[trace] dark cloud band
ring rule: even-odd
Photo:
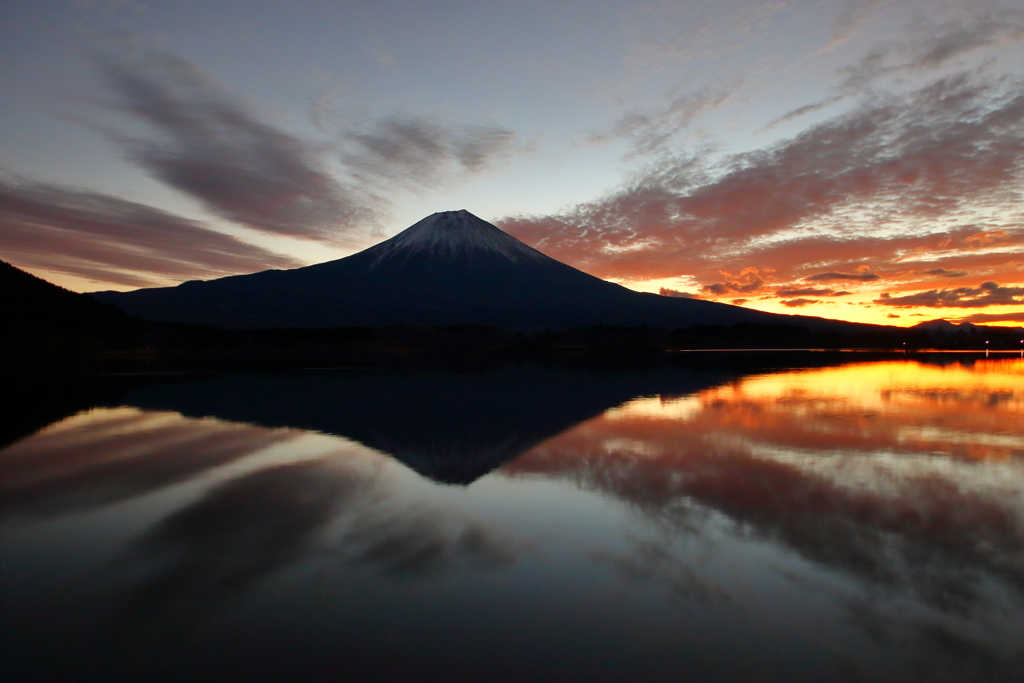
[[[20,266],[60,272],[90,280],[137,287],[164,284],[159,278],[177,279],[204,278],[302,265],[294,259],[277,254],[208,228],[197,222],[147,206],[95,192],[53,185],[0,178],[0,249],[8,260]]]
[[[866,272],[852,273],[831,271],[817,274],[804,278],[808,281],[830,281],[839,280],[862,281],[866,282],[881,279],[878,274]]]
[[[1024,305],[1024,287],[1000,287],[997,283],[988,281],[975,288],[963,287],[950,290],[933,290],[902,296],[893,296],[885,292],[874,303],[898,307],[930,307],[973,308],[997,305]]]

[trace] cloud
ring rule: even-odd
[[[749,301],[749,299],[743,298],[735,298],[737,299],[733,299],[729,302],[735,305],[741,305]]]
[[[767,282],[756,268],[745,268],[736,279],[729,272],[722,272],[726,280],[701,287],[702,291],[717,295],[723,295],[731,292],[740,293],[750,293],[762,290]]]
[[[789,300],[784,300],[780,302],[784,306],[793,308],[794,307],[802,307],[813,304],[820,303],[820,300],[801,298]]]
[[[662,107],[648,110],[634,110],[623,115],[606,130],[591,133],[586,140],[591,143],[601,143],[618,138],[630,140],[632,147],[631,156],[666,154],[675,135],[689,128],[696,119],[719,108],[729,100],[738,86],[703,86],[695,91],[688,91],[670,98]]]
[[[886,317],[892,319],[896,319],[901,318],[901,316],[897,314],[891,313],[886,316]]]
[[[924,271],[924,274],[946,277],[962,277],[967,275],[967,272],[963,271],[952,271],[941,268],[935,268]]]
[[[843,100],[843,96],[838,95],[829,97],[823,100],[807,105],[801,106],[790,111],[765,125],[762,130],[767,130],[773,128],[779,124],[825,108],[830,105]]]
[[[679,298],[700,299],[699,294],[680,291],[662,287],[659,290],[659,295],[663,296]]]
[[[843,10],[836,19],[833,25],[833,36],[832,46],[847,41],[852,35],[871,15],[876,8],[885,6],[887,0],[848,0]]]
[[[720,295],[732,292],[743,293],[755,292],[761,289],[765,284],[763,280],[757,279],[751,282],[742,283],[735,281],[723,282],[715,283],[702,287],[702,291]]]
[[[759,44],[771,43],[775,45],[784,22],[792,17],[796,10],[794,4],[775,2],[752,2],[748,0],[722,0],[713,4],[682,2],[645,3],[624,14],[628,44],[625,62],[631,72],[631,80],[645,80],[659,73],[713,72],[732,57]]]
[[[964,228],[951,228],[946,221],[978,210],[995,223],[966,229],[972,234],[1004,234],[1005,240],[1019,240],[1021,231],[1007,228],[1021,213],[1020,189],[1024,184],[1024,84],[1014,80],[982,80],[978,75],[960,74],[935,81],[912,92],[869,99],[853,110],[813,126],[798,135],[764,149],[718,159],[704,152],[658,159],[613,193],[552,216],[512,216],[499,222],[504,229],[544,252],[602,278],[649,279],[687,275],[706,280],[722,269],[774,268],[780,281],[803,277],[806,264],[815,263],[821,281],[828,272],[838,279],[868,280],[878,276],[848,272],[868,258],[878,263],[903,257],[919,247],[935,251],[946,238],[958,241],[947,249],[966,249]],[[725,285],[714,294],[729,294],[735,290]]]
[[[879,43],[857,63],[839,70],[844,79],[839,89],[842,93],[862,90],[882,78],[938,69],[969,54],[985,49],[1009,45],[1024,38],[1024,9],[979,7],[963,9],[966,14],[945,20],[922,16],[915,25],[910,25],[899,38]]]
[[[833,271],[813,275],[805,278],[808,281],[824,281],[843,280],[866,281],[872,281],[880,279],[879,275],[867,272],[852,273],[837,272]]]
[[[357,188],[344,186],[327,171],[320,152],[311,145],[260,120],[251,106],[233,95],[193,63],[168,54],[149,53],[136,58],[106,56],[100,60],[100,70],[114,97],[111,107],[148,126],[149,132],[139,135],[127,134],[106,126],[101,129],[126,152],[128,159],[162,182],[197,199],[213,213],[256,230],[288,236],[342,242],[370,226],[374,220],[373,201]]]
[[[997,314],[977,313],[964,317],[955,319],[957,323],[967,322],[974,323],[1005,322],[1020,322],[1024,323],[1024,311],[1019,312]]]
[[[849,291],[837,291],[827,288],[781,288],[775,292],[776,296],[783,298],[802,296],[843,296],[851,294]]]
[[[964,241],[967,246],[971,248],[977,248],[1015,242],[1020,243],[1020,230],[1016,231],[1016,241],[1008,230],[995,230],[993,231],[980,231],[965,238]]]
[[[151,569],[130,594],[126,611],[120,615],[123,628],[135,628],[151,619],[172,626],[194,626],[216,613],[217,607],[250,585],[290,565],[311,557],[328,560],[328,570],[345,578],[356,572],[389,580],[411,582],[437,575],[504,569],[516,563],[524,544],[473,519],[430,506],[409,504],[393,496],[386,471],[376,463],[361,462],[359,449],[342,448],[326,458],[270,466],[226,481],[153,525],[131,548],[119,564],[128,567],[142,563]],[[323,534],[334,523],[331,554],[324,554]]]
[[[433,188],[453,175],[479,172],[526,147],[518,141],[515,132],[492,123],[444,125],[428,118],[405,115],[392,115],[369,123],[361,129],[343,132],[339,137],[341,148],[340,159],[356,178],[372,183],[382,180],[397,181],[416,188]]]
[[[873,303],[899,307],[947,307],[962,308],[983,307],[993,305],[1017,305],[1024,304],[1024,287],[1000,287],[996,282],[983,282],[978,288],[963,287],[950,290],[932,290],[904,296],[894,297],[885,292]]]
[[[89,280],[141,287],[162,284],[160,278],[180,280],[212,277],[277,268],[298,267],[300,262],[205,227],[200,223],[145,205],[86,190],[0,177],[0,248],[7,259],[19,266],[64,273]]]
[[[267,448],[296,438],[301,432],[284,429],[271,430],[244,424],[207,420],[188,420],[173,412],[146,412],[133,408],[102,408],[94,406],[13,444],[3,450],[2,465],[5,476],[0,484],[0,513],[4,516],[45,516],[84,512],[144,495],[189,479]]]

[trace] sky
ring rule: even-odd
[[[906,326],[933,319],[1015,326],[1024,324],[1024,9],[1018,0],[667,0],[423,1],[405,0],[6,0],[0,11],[0,259],[75,291],[126,290],[323,262],[365,249],[437,211],[467,209],[554,258],[640,291],[713,300],[773,312]]]

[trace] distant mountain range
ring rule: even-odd
[[[944,319],[937,319],[913,325],[911,329],[918,329],[941,332],[967,332],[971,330],[980,329],[980,327],[970,322],[966,322],[955,324]]]
[[[104,291],[91,294],[99,301],[115,304],[127,313],[146,320],[206,324],[234,329],[366,327],[401,325],[491,325],[512,330],[561,329],[602,325],[678,328],[697,324],[732,325],[741,322],[802,325],[816,331],[865,327],[821,318],[772,314],[708,301],[666,297],[638,292],[594,277],[545,255],[465,210],[435,213],[388,240],[346,258],[292,270],[274,270],[207,281],[189,281],[178,286],[123,292]]]

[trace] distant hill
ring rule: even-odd
[[[129,333],[134,329],[134,323],[129,316],[115,306],[100,302],[89,296],[70,291],[23,271],[8,263],[0,261],[0,318],[3,322],[3,333],[0,339],[4,345],[22,345],[41,344],[48,346],[80,345],[95,341],[106,342]]]
[[[980,327],[968,322],[955,324],[944,319],[937,319],[913,325],[911,329],[918,329],[945,333],[952,332],[966,332]]]
[[[995,327],[985,326],[967,322],[956,324],[943,319],[936,319],[915,325],[908,329],[924,331],[931,335],[947,335],[996,334],[1003,335],[1007,334],[1016,335],[1024,332],[1024,327],[1019,326],[1013,327],[1005,327],[1001,326]]]
[[[609,325],[678,328],[696,324],[723,325],[746,323],[803,325],[816,330],[870,327],[810,317],[778,315],[707,301],[666,297],[636,292],[585,273],[546,256],[465,210],[432,214],[391,239],[352,256],[303,268],[188,282],[176,287],[92,294],[97,300],[115,304],[130,314],[149,320],[216,325],[234,329],[364,327],[399,325],[486,325],[524,331]]]

